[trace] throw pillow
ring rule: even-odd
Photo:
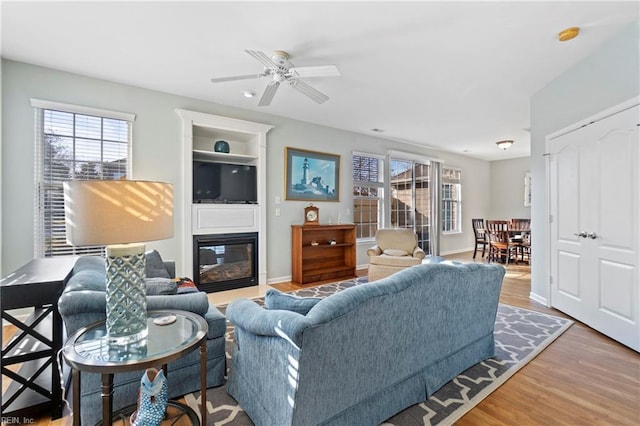
[[[322,300],[321,298],[306,298],[284,293],[272,288],[267,290],[265,297],[265,307],[270,310],[286,310],[298,313],[305,316],[318,302]]]
[[[162,278],[157,277],[153,278],[145,278],[146,290],[146,295],[172,295],[177,294],[177,284],[175,281],[168,278]]]
[[[166,278],[170,279],[172,278],[169,274],[166,268],[160,255],[157,250],[153,250],[145,252],[146,264],[146,277],[151,278]]]
[[[389,256],[407,256],[410,254],[405,251],[400,249],[386,249],[382,252],[385,254]]]
[[[199,290],[195,283],[189,278],[184,277],[182,278],[177,278],[175,279],[177,286],[177,294],[181,294],[194,293],[199,292]]]

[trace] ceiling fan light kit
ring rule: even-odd
[[[501,141],[495,142],[499,149],[504,150],[506,150],[513,145],[514,141],[512,140],[503,140]]]
[[[319,104],[326,102],[329,97],[300,79],[302,77],[306,78],[327,77],[336,77],[341,75],[338,69],[335,65],[314,66],[304,67],[296,67],[288,61],[290,56],[287,52],[279,50],[273,51],[271,58],[261,51],[245,50],[245,52],[261,63],[265,67],[262,74],[252,74],[215,78],[210,79],[214,83],[216,83],[266,77],[271,79],[266,88],[257,106],[266,106],[270,105],[281,83],[287,81],[290,86]],[[244,91],[245,97],[249,97]]]

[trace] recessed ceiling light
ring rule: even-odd
[[[568,41],[574,38],[578,35],[580,30],[579,27],[570,27],[558,33],[558,38],[560,42]]]
[[[256,93],[253,91],[248,90],[244,90],[242,93],[245,98],[251,98],[255,97]]]
[[[502,141],[495,142],[499,149],[504,150],[509,149],[507,148],[511,147],[514,142],[513,140],[502,140]]]

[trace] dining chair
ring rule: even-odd
[[[517,260],[518,249],[520,244],[511,240],[509,233],[509,222],[505,220],[486,220],[486,227],[489,238],[489,247],[488,262],[499,261],[504,257],[507,266],[511,257],[514,256]]]
[[[510,234],[513,241],[519,243],[518,249],[520,254],[521,260],[524,262],[526,256],[530,262],[530,254],[531,250],[530,241],[530,219],[526,218],[512,218],[510,221]],[[518,235],[518,239],[514,239],[515,235]]]
[[[509,225],[510,225],[510,229],[514,231],[530,231],[530,219],[518,218],[513,218],[512,220],[511,218]]]
[[[475,241],[475,245],[473,257],[475,260],[479,246],[482,246],[482,257],[484,258],[488,243],[487,236],[484,224],[484,219],[475,218],[477,219],[472,219],[472,223]]]

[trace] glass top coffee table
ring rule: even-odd
[[[99,373],[102,378],[102,424],[111,425],[113,420],[112,404],[113,378],[115,373],[140,370],[161,365],[167,376],[167,363],[177,359],[200,347],[201,383],[201,395],[206,395],[206,347],[207,323],[200,315],[184,311],[149,311],[147,320],[149,333],[145,339],[130,345],[116,346],[108,344],[105,322],[101,321],[80,329],[67,340],[62,352],[65,360],[72,367],[73,393],[73,426],[80,425],[80,371]],[[153,320],[174,314],[176,321],[167,325],[157,325]],[[206,405],[204,402],[201,406],[201,424],[206,424]],[[171,406],[182,406],[173,402]]]

